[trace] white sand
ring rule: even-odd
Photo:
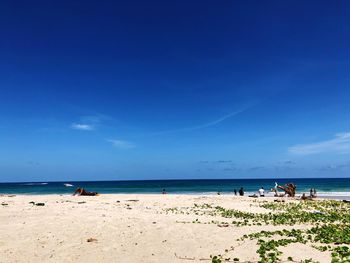
[[[146,262],[211,262],[210,255],[224,254],[228,250],[227,256],[232,258],[237,257],[242,261],[247,260],[254,261],[258,260],[256,240],[236,241],[242,235],[265,230],[290,229],[293,227],[281,226],[249,226],[239,227],[231,225],[227,227],[220,227],[216,224],[203,224],[191,223],[197,219],[203,223],[213,220],[228,222],[233,221],[219,216],[196,215],[185,207],[193,207],[194,203],[199,204],[205,203],[252,212],[268,212],[268,210],[261,208],[250,198],[243,198],[224,195],[220,196],[178,195],[114,195],[91,197],[50,195],[42,196],[18,196],[12,197],[0,196],[0,202],[8,203],[8,206],[0,206],[0,263],[17,262]],[[281,249],[284,253],[283,257],[291,256],[296,260],[312,258],[321,262],[330,262],[330,253],[318,251],[306,245],[298,244],[292,244]],[[167,213],[164,208],[181,208],[184,214]],[[43,207],[33,206],[30,201],[46,203]],[[98,240],[93,242],[86,242],[90,237]],[[295,226],[295,228],[305,228],[305,226]],[[135,202],[129,199],[140,200]]]

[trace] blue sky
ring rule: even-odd
[[[350,34],[350,1],[125,1],[5,1],[0,4],[0,181],[97,180],[202,178],[321,177],[345,177],[350,175]]]

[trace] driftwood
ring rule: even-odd
[[[282,186],[277,185],[277,189],[278,188],[286,192],[284,193],[290,197],[295,197],[296,189],[296,188],[295,184],[291,183],[289,183]]]
[[[77,194],[80,196],[96,196],[99,194],[96,192],[91,192],[87,191],[83,188],[77,188],[73,195],[73,196]]]
[[[285,195],[285,193],[279,194],[281,193],[278,193],[277,189],[273,188],[269,191],[274,192],[274,196],[277,197],[284,197]]]

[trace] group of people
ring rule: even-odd
[[[313,198],[317,197],[316,189],[314,188],[312,189],[311,187],[310,192],[310,197]]]
[[[238,191],[238,193],[236,189],[234,189],[234,195],[237,195],[237,192],[240,196],[244,196],[244,190],[242,186]],[[265,195],[265,191],[263,187],[261,187],[258,191],[260,197],[264,197]],[[256,197],[258,196],[254,194],[253,198],[254,197]]]
[[[299,198],[302,200],[311,200],[317,197],[317,193],[315,188],[311,188],[310,191],[310,195],[308,196],[307,197],[305,193],[301,194],[303,195]]]
[[[315,188],[311,188],[310,191],[310,195],[308,196],[305,195],[305,192],[301,197],[302,200],[308,199],[312,199],[317,197],[317,193]],[[258,191],[258,195],[254,194],[249,196],[250,197],[265,197],[265,191],[264,187],[261,187]],[[240,196],[244,196],[244,191],[242,186],[238,192]],[[234,189],[234,194],[237,195],[237,191],[238,190]],[[277,190],[277,182],[276,185],[271,191],[274,189]]]
[[[242,186],[238,191],[238,193],[240,196],[244,196],[244,190]],[[237,195],[237,191],[238,190],[234,189],[234,194]]]

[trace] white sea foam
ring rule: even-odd
[[[49,183],[24,183],[26,184],[21,184],[24,185],[29,186],[42,185],[46,185]]]
[[[317,192],[318,196],[349,196],[350,198],[350,192],[318,192],[318,194]]]

